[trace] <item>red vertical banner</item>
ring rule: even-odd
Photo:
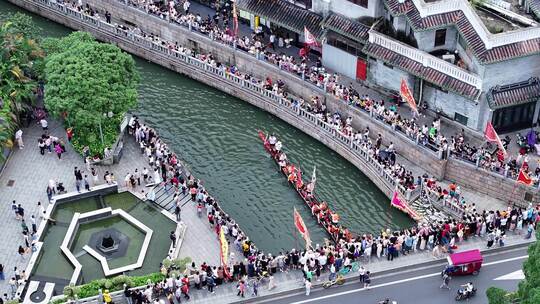
[[[366,80],[367,76],[367,62],[364,60],[359,58],[357,59],[356,74],[356,79],[365,80]]]

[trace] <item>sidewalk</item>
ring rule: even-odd
[[[26,268],[29,258],[27,253],[23,260],[18,253],[19,245],[25,246],[20,221],[16,220],[14,212],[11,208],[11,203],[13,199],[25,209],[25,220],[31,228],[31,215],[35,215],[38,220],[39,209],[37,205],[39,200],[46,209],[48,202],[46,191],[49,179],[54,179],[63,183],[67,191],[75,191],[75,178],[73,172],[75,165],[90,177],[92,183],[91,173],[87,171],[82,158],[67,142],[64,127],[57,121],[49,118],[49,134],[65,139],[67,152],[62,155],[62,160],[58,159],[55,153],[40,155],[37,145],[37,140],[43,132],[39,126],[33,123],[30,127],[23,130],[24,149],[15,148],[13,153],[0,178],[0,193],[2,193],[2,201],[0,212],[0,220],[3,224],[3,235],[6,241],[0,249],[0,262],[4,267],[6,280],[0,282],[0,293],[9,293],[8,281],[13,275],[13,270],[15,266],[21,271]],[[219,244],[214,232],[204,223],[205,218],[199,219],[196,215],[195,208],[183,208],[182,218],[188,225],[180,253],[181,257],[190,256],[195,260],[215,264],[219,264]],[[128,172],[134,172],[136,167],[141,172],[144,166],[149,168],[147,159],[140,154],[139,147],[131,136],[124,136],[124,148],[121,163],[110,166],[96,166],[99,178],[98,184],[104,183],[103,176],[106,171],[113,172],[120,188],[124,187],[124,178]],[[140,191],[145,186],[140,186],[134,191]]]

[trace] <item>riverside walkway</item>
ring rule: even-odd
[[[24,243],[20,221],[15,218],[14,212],[11,208],[11,203],[13,199],[25,209],[25,219],[29,227],[31,222],[30,217],[35,215],[39,227],[39,213],[38,200],[45,208],[49,205],[46,190],[50,178],[63,183],[67,191],[75,191],[75,177],[73,171],[76,166],[92,179],[81,156],[75,152],[70,144],[66,144],[67,152],[62,155],[62,160],[58,159],[54,153],[41,155],[37,146],[37,140],[43,132],[41,128],[33,122],[31,126],[23,129],[24,149],[15,148],[9,160],[0,177],[0,193],[2,193],[2,203],[0,207],[0,221],[5,224],[2,227],[2,235],[12,241],[4,243],[0,250],[0,262],[4,267],[6,280],[0,282],[0,292],[10,294],[9,280],[14,274],[14,266],[21,271],[25,269],[28,263],[30,254],[25,254],[23,259],[18,255],[18,247]],[[219,244],[215,234],[206,223],[206,219],[197,217],[195,208],[191,205],[187,205],[182,210],[182,220],[187,226],[179,256],[184,257],[188,256],[197,262],[201,263],[205,261],[210,265],[219,265]],[[109,166],[95,166],[98,172],[99,179],[98,184],[104,184],[103,176],[106,171],[112,172],[116,177],[120,188],[124,186],[123,180],[127,173],[133,173],[136,168],[140,171],[145,167],[149,168],[147,160],[140,152],[139,148],[132,137],[125,135],[124,141],[123,155],[119,163]],[[65,130],[61,124],[54,120],[49,120],[49,134],[66,139]],[[140,186],[133,190],[140,196],[140,190],[148,190]],[[169,233],[167,230],[159,233]],[[156,271],[160,270],[156,264]]]

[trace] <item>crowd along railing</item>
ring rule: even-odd
[[[373,156],[371,156],[354,142],[350,135],[346,135],[339,131],[334,127],[315,115],[297,106],[290,100],[263,88],[260,81],[253,79],[247,80],[243,78],[224,71],[224,68],[219,68],[192,56],[187,55],[163,45],[157,42],[122,29],[90,16],[84,15],[69,7],[57,3],[53,3],[47,0],[33,0],[46,4],[50,7],[95,28],[99,31],[105,31],[120,38],[126,39],[142,48],[161,53],[161,55],[167,56],[181,64],[186,64],[209,73],[216,75],[238,87],[246,89],[263,96],[262,97],[280,105],[291,114],[295,115],[300,119],[319,127],[327,133],[331,138],[349,149],[351,153],[364,160],[367,165],[375,172],[379,174],[387,184],[388,188],[393,189],[397,189],[406,199],[413,200],[417,198],[419,193],[417,189],[407,189],[398,183],[395,176],[381,165]],[[291,96],[297,100],[298,98]]]
[[[287,72],[298,80],[309,84],[312,89],[335,96],[325,88],[327,87],[317,85],[313,82],[306,78],[304,73],[301,74],[293,72],[286,68],[286,65],[280,65],[280,66],[266,62],[262,56],[248,52],[236,47],[236,44],[218,40],[211,36],[196,29],[188,24],[183,24],[169,20],[170,25],[182,31],[189,31],[190,34],[196,35],[205,39],[210,39],[211,41],[223,44],[225,47],[233,49],[233,51],[238,51],[255,58],[262,64],[267,66],[272,69],[276,69]],[[439,148],[428,143],[423,144],[407,135],[402,129],[395,129],[396,132],[401,135],[408,141],[410,141],[422,149],[432,154],[440,159],[442,154],[440,153]],[[140,12],[147,14],[150,18],[154,18],[163,21],[167,21],[167,20],[142,8],[134,3],[129,2],[131,1],[117,0],[123,4],[127,4],[130,9],[134,9]],[[384,123],[385,127],[389,127],[389,124],[375,117],[378,120]],[[353,108],[360,109],[364,109],[352,106]],[[348,102],[345,100],[339,99],[343,102]]]

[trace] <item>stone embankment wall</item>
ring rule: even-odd
[[[136,24],[145,31],[155,33],[189,47],[194,47],[203,53],[212,53],[218,60],[238,66],[242,71],[250,73],[259,78],[271,77],[283,79],[292,93],[306,99],[313,95],[317,95],[325,99],[330,111],[339,111],[343,115],[353,117],[353,125],[358,128],[370,127],[372,134],[381,134],[386,144],[393,142],[396,149],[401,155],[435,176],[457,181],[459,184],[481,193],[485,193],[505,201],[525,204],[529,201],[538,201],[540,197],[537,189],[517,185],[513,181],[479,169],[474,166],[455,159],[440,160],[434,152],[415,144],[404,135],[395,131],[389,126],[370,117],[369,113],[349,106],[344,102],[325,94],[318,88],[270,64],[256,59],[248,54],[239,51],[181,27],[147,14],[137,9],[125,6],[115,0],[88,0],[90,4],[110,11],[124,20]],[[115,44],[126,51],[178,72],[237,97],[273,114],[310,135],[338,153],[357,167],[373,181],[387,196],[391,195],[394,188],[380,171],[362,157],[355,153],[343,142],[336,140],[335,136],[316,127],[311,123],[301,119],[295,112],[280,105],[263,94],[245,88],[242,84],[229,81],[200,67],[184,63],[150,47],[142,47],[126,37],[118,36],[98,26],[50,8],[43,1],[8,0],[16,5],[71,28],[90,32],[99,40]]]

